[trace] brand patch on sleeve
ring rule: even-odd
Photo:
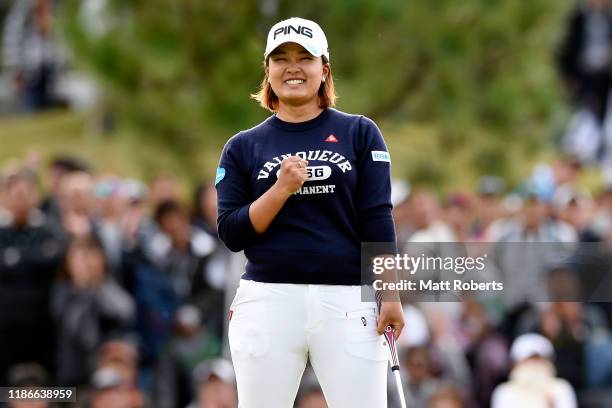
[[[215,182],[215,186],[224,178],[226,174],[226,170],[225,169],[220,167],[221,168],[217,168]]]
[[[384,151],[372,151],[372,160],[376,162],[376,161],[385,162],[390,162],[390,156],[388,152]]]

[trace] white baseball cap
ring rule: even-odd
[[[548,359],[552,359],[554,356],[554,350],[553,346],[549,340],[541,335],[533,333],[530,333],[519,336],[513,343],[510,352],[510,356],[513,362],[519,362],[534,356],[542,357]]]
[[[231,383],[235,381],[235,372],[232,363],[226,359],[222,358],[215,358],[217,359],[207,360],[198,364],[193,371],[193,378],[196,383],[202,383],[208,381],[213,375],[227,383]]]
[[[329,56],[328,43],[325,34],[319,25],[312,21],[296,17],[293,17],[277,23],[271,28],[268,34],[266,48],[263,59],[267,59],[271,52],[281,45],[288,42],[294,42],[302,46],[311,54],[316,57],[323,56],[329,61]]]

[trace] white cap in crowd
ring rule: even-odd
[[[198,384],[200,383],[207,382],[211,376],[215,376],[224,382],[229,383],[235,382],[235,375],[232,363],[225,359],[221,358],[217,358],[202,362],[195,367],[193,373],[194,379]]]
[[[510,352],[511,360],[516,363],[527,359],[536,356],[542,357],[548,359],[552,359],[554,356],[554,351],[553,346],[550,341],[540,334],[530,333],[519,336],[513,343]]]

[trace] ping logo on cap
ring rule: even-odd
[[[281,34],[286,35],[290,34],[293,30],[297,34],[305,35],[310,38],[313,38],[313,33],[311,28],[304,26],[300,25],[296,27],[292,25],[288,25],[286,26],[280,27],[275,30],[273,38],[276,40],[277,36]]]
[[[266,48],[264,54],[265,59],[278,47],[283,44],[289,42],[294,42],[302,46],[311,54],[317,57],[324,56],[329,62],[329,53],[327,40],[323,31],[316,22],[297,17],[293,17],[286,20],[281,21],[275,24],[268,32]]]

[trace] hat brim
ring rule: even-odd
[[[267,60],[270,55],[279,47],[284,44],[291,43],[295,43],[301,46],[312,55],[315,57],[320,57],[324,55],[324,52],[318,52],[311,46],[304,41],[298,37],[296,38],[287,39],[277,44],[273,44],[264,54],[264,59]]]

